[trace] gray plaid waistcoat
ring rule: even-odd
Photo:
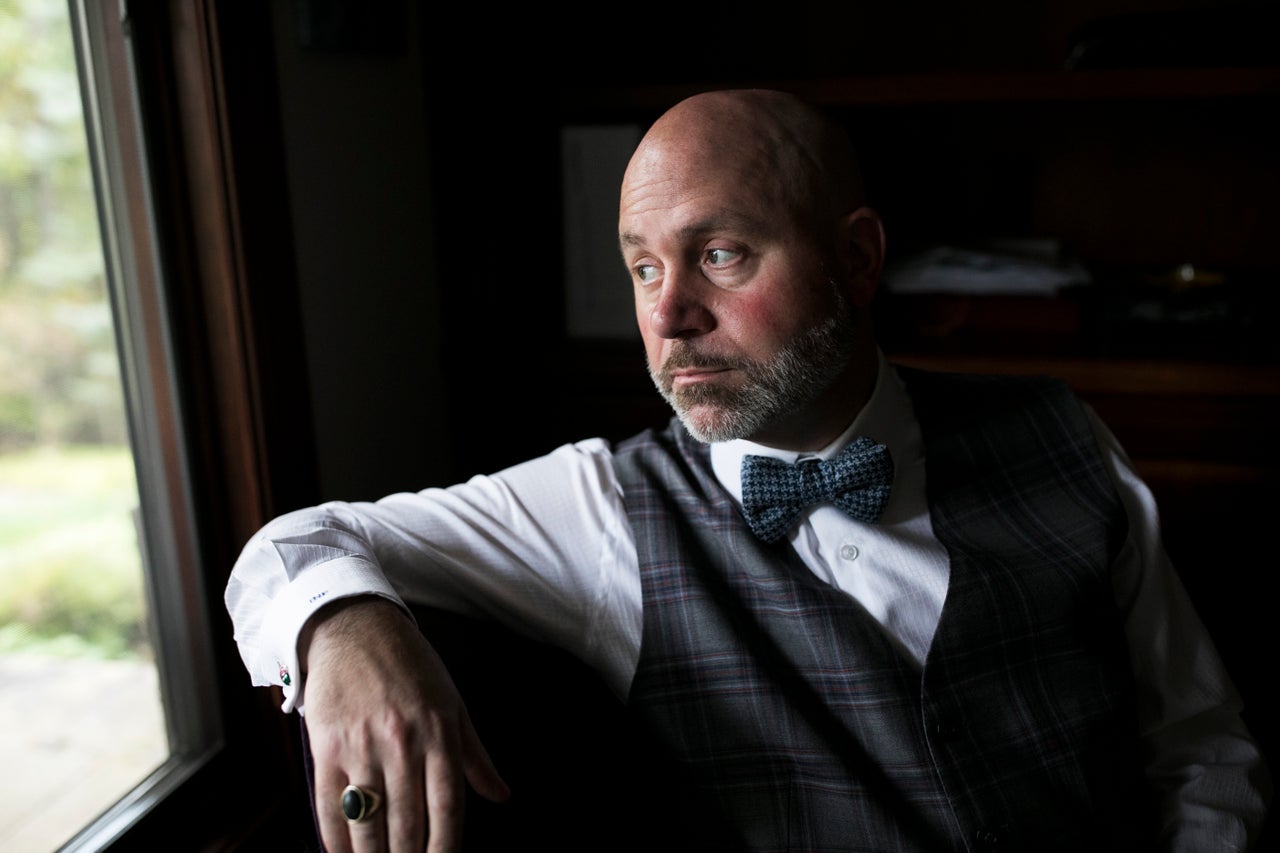
[[[787,542],[769,546],[757,540],[710,469],[708,448],[690,437],[674,418],[667,430],[642,433],[616,447],[615,460],[639,553],[644,616],[641,652],[627,707],[658,738],[675,763],[668,807],[686,821],[672,840],[679,849],[753,851],[1141,850],[1146,829],[1129,671],[1109,576],[1109,562],[1125,538],[1126,521],[1080,405],[1064,384],[1050,380],[903,372],[925,439],[929,504],[935,532],[950,555],[951,579],[943,611],[923,672],[902,657],[858,603],[810,573]]]

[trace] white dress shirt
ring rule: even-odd
[[[450,487],[393,495],[372,503],[331,503],[286,514],[266,525],[243,549],[225,593],[241,655],[255,685],[282,685],[285,710],[303,710],[296,647],[300,630],[317,608],[343,597],[374,593],[396,601],[435,606],[497,621],[531,637],[561,647],[598,671],[619,697],[625,697],[638,662],[642,621],[640,580],[635,546],[607,441],[590,439],[559,447],[548,455]],[[1239,777],[1263,762],[1238,715],[1240,700],[1162,547],[1155,502],[1111,432],[1089,411],[1098,440],[1130,520],[1129,538],[1113,568],[1113,590],[1125,624],[1143,732],[1154,753],[1147,770],[1157,785],[1169,788],[1173,820],[1218,819],[1217,800],[1238,800]],[[895,369],[883,357],[874,394],[845,433],[815,456],[828,459],[859,434],[888,445],[895,464],[894,485],[884,514],[877,524],[856,522],[829,504],[806,512],[788,538],[813,573],[856,598],[903,651],[922,666],[943,607],[949,576],[948,554],[933,535],[926,498],[923,441],[909,398]],[[733,497],[741,501],[740,462],[751,452],[794,461],[800,455],[741,441],[712,444],[711,461],[715,475]],[[1261,821],[1262,793],[1253,792],[1251,811],[1241,821]],[[1242,832],[1240,820],[1226,816],[1235,832]]]

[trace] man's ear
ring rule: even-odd
[[[841,247],[845,254],[845,261],[851,297],[856,307],[865,308],[870,304],[879,285],[885,261],[886,239],[882,220],[877,212],[869,206],[863,206],[843,216],[841,223]]]

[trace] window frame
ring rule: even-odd
[[[212,0],[68,0],[81,85],[140,499],[140,529],[150,620],[170,746],[170,759],[64,845],[64,850],[162,849],[182,837],[185,849],[220,849],[249,841],[291,845],[312,836],[296,721],[279,712],[280,692],[253,688],[237,652],[221,594],[241,544],[271,516],[315,500],[315,460],[305,383],[289,382],[288,376],[305,376],[296,289],[275,97],[269,4],[220,4]]]

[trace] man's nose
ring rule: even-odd
[[[668,269],[664,276],[658,297],[652,305],[650,315],[650,326],[654,333],[663,338],[672,339],[695,337],[709,332],[715,325],[714,315],[706,304],[706,289],[711,285],[694,272]]]

